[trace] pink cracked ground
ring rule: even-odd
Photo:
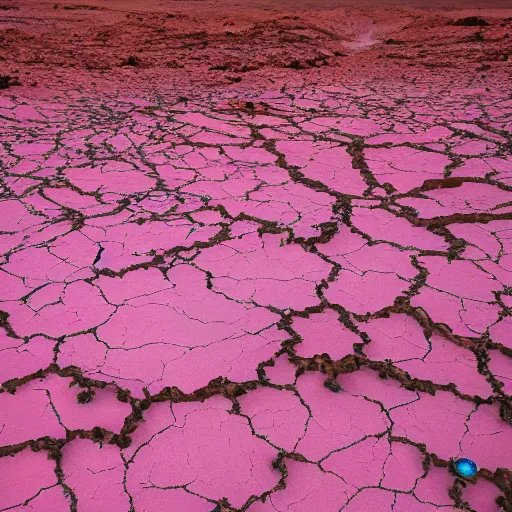
[[[512,112],[510,68],[492,68],[496,48],[512,56],[504,30],[512,29],[512,11],[462,13],[372,7],[370,11],[281,6],[247,10],[247,19],[224,5],[217,15],[185,3],[180,11],[97,0],[84,4],[44,4],[40,12],[27,1],[2,6],[0,42],[17,51],[1,58],[21,79],[0,81],[0,407],[0,511],[41,512],[311,512],[383,512],[512,512]],[[131,49],[153,25],[163,27],[150,34],[155,47],[173,22],[178,61],[162,64],[166,51],[143,45],[129,69],[115,64],[107,46],[96,58],[88,49],[111,38]],[[72,38],[82,38],[80,51],[57,30],[45,44],[55,46],[55,60],[38,44],[50,35],[36,20],[61,28],[80,21]],[[474,477],[462,480],[453,470],[454,459],[470,457],[480,469]],[[475,70],[457,69],[463,48],[484,53]],[[350,34],[319,28],[330,17],[351,22]],[[243,46],[246,37],[260,43],[262,56],[256,68]],[[439,68],[416,50],[418,41],[450,64]],[[445,38],[452,52],[448,57],[423,31]],[[101,23],[110,20],[89,46],[85,28]],[[218,38],[216,15],[221,19],[236,44]],[[283,52],[276,57],[271,41],[278,35]],[[247,85],[236,73],[254,78]],[[161,75],[147,63],[153,58]],[[120,34],[117,22],[129,25]],[[198,87],[198,68],[205,81]]]

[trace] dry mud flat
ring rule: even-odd
[[[509,56],[512,10],[471,10],[468,2],[455,11],[369,6],[296,5],[226,6],[201,2],[59,4],[23,2],[0,6],[0,254],[0,511],[154,512],[168,510],[199,512],[336,512],[512,511],[512,105]],[[480,467],[477,476],[466,481],[454,475],[451,460],[468,456]]]

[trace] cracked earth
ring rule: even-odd
[[[282,8],[232,8],[188,3],[148,7],[98,1],[85,5],[25,2],[0,6],[0,254],[0,511],[47,512],[152,512],[168,510],[199,512],[387,512],[512,511],[512,104],[510,70],[512,10],[450,12],[373,6],[373,10]],[[452,461],[462,456],[474,460],[480,471],[470,479],[457,478]],[[172,56],[162,45],[162,38],[171,42]]]

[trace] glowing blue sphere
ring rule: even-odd
[[[466,458],[462,458],[454,461],[454,466],[457,473],[462,477],[466,478],[474,476],[478,470],[477,465],[471,460]]]

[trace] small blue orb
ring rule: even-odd
[[[454,461],[454,466],[457,473],[462,477],[466,478],[474,476],[477,472],[477,465],[471,460],[466,458],[462,458]]]

